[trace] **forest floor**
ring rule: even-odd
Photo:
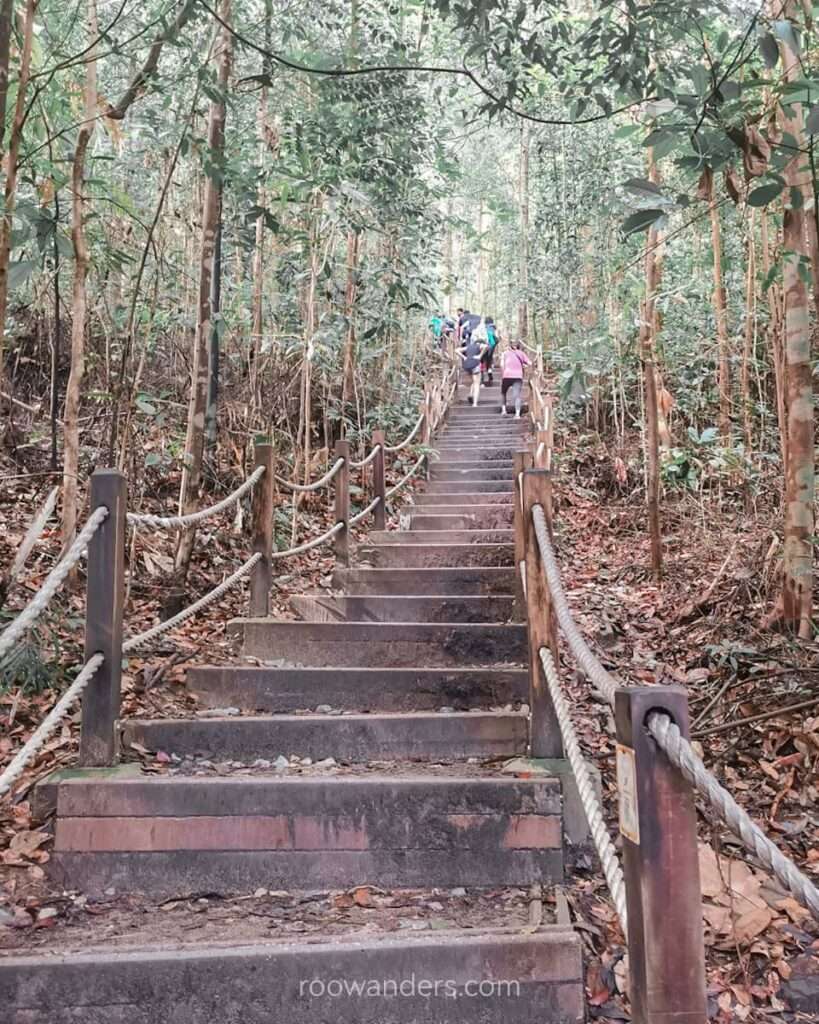
[[[746,509],[741,492],[671,493],[664,498],[665,573],[661,585],[651,580],[641,492],[620,461],[593,435],[576,435],[562,444],[557,504],[558,543],[566,590],[581,629],[610,669],[627,682],[683,684],[689,691],[694,736],[708,765],[749,812],[810,877],[819,877],[816,766],[819,750],[819,649],[763,627],[776,592],[775,508]],[[808,999],[819,1000],[819,931],[807,913],[745,855],[725,830],[700,816],[700,854],[708,960],[709,1016],[717,1022],[815,1020]],[[47,947],[38,931],[83,921],[87,910],[48,889],[43,865],[48,861],[48,835],[32,823],[28,792],[35,780],[75,758],[77,714],[52,740],[16,792],[15,803],[0,802],[0,927],[0,945],[21,946],[22,933],[6,944],[1,933],[32,931],[28,946]],[[183,685],[188,664],[228,660],[233,653],[223,625],[243,609],[238,589],[180,628],[149,658],[129,660],[123,679],[123,715],[193,714],[197,708]],[[587,995],[596,1020],[627,1020],[625,945],[594,857],[582,855],[566,893],[589,956]],[[174,555],[169,535],[140,530],[130,551],[130,564],[139,566],[130,589],[126,633],[140,632],[157,621]],[[613,726],[608,708],[592,697],[589,686],[570,669],[566,674],[582,744],[600,768],[609,823],[616,834]],[[229,516],[200,534],[185,597],[191,600],[208,591],[247,557],[246,534]],[[0,691],[0,766],[6,763],[53,704],[53,688],[38,688],[39,658],[32,650],[32,688]],[[81,656],[83,592],[81,588],[59,597],[33,642],[63,667],[76,664]],[[7,565],[47,490],[47,479],[20,477],[0,491],[0,565]],[[274,615],[289,616],[290,595],[329,586],[334,560],[319,550],[286,562],[275,578]],[[41,582],[59,553],[58,530],[45,531],[27,570],[9,596],[9,608],[20,608]],[[286,919],[298,930],[299,905],[278,894],[260,894],[253,905],[260,918]],[[331,514],[322,498],[301,510],[299,538],[314,536],[329,526]],[[419,892],[413,901],[446,918],[451,905],[445,895]],[[144,510],[167,512],[174,504],[170,484],[167,493],[156,487]],[[342,920],[350,899],[332,893],[326,900],[329,916]],[[114,928],[125,909],[115,901],[100,916]],[[517,912],[520,892],[498,893],[499,904]],[[375,893],[375,907],[393,908],[392,895]],[[241,919],[241,902],[216,914]],[[790,1003],[803,997],[805,1012],[790,1012]],[[811,701],[816,704],[789,713],[783,709]]]

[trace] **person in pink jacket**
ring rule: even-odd
[[[521,419],[522,389],[525,367],[531,365],[531,361],[523,350],[520,341],[515,341],[504,353],[502,359],[502,381],[501,388],[502,404],[501,415],[507,415],[507,394],[511,391],[511,398],[514,403],[516,419]]]

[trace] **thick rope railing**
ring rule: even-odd
[[[670,761],[694,787],[725,824],[797,900],[810,910],[815,920],[819,921],[819,889],[779,849],[752,820],[747,813],[709,771],[669,716],[659,712],[654,712],[648,716],[646,724],[648,730]]]
[[[550,539],[544,511],[541,505],[534,505],[532,509],[532,517],[542,562],[546,575],[555,613],[561,628],[577,661],[595,687],[610,705],[614,706],[614,695],[619,686],[618,682],[601,664],[575,625],[562,584],[560,573]]]
[[[265,472],[265,466],[259,466],[254,471],[236,490],[217,503],[213,505],[189,514],[169,516],[135,513],[127,513],[127,521],[134,526],[146,526],[171,530],[183,529],[206,520],[235,505],[253,486]]]
[[[388,500],[402,488],[414,475],[423,463],[426,457],[425,455],[421,455],[410,469],[393,487],[386,491],[385,500]]]
[[[419,417],[416,423],[410,433],[400,444],[393,446],[384,445],[384,451],[390,453],[396,453],[404,449],[410,444],[422,426],[426,413],[424,412]]]
[[[373,512],[381,500],[381,496],[378,495],[362,510],[349,519],[349,525],[355,525],[367,517],[372,512]]]
[[[94,510],[62,558],[49,574],[38,591],[28,604],[0,635],[0,659],[7,652],[44,611],[59,588],[82,556],[90,541],[108,514],[108,508],[101,506]]]
[[[381,449],[381,445],[377,444],[372,450],[364,459],[357,461],[351,461],[350,464],[351,468],[357,469],[365,467],[371,462],[372,462]]]
[[[671,762],[695,788],[722,821],[781,883],[819,921],[819,890],[778,848],[752,820],[707,768],[669,716],[661,712],[654,712],[648,718],[646,725],[652,736]],[[595,687],[613,708],[618,683],[597,659],[575,626],[562,585],[542,506],[536,504],[531,511],[542,562],[545,570],[556,616],[574,656]]]
[[[564,749],[576,781],[582,806],[624,934],[627,935],[627,911],[625,882],[618,856],[613,842],[608,832],[588,767],[580,747],[562,686],[550,650],[541,647],[539,654],[562,737]]]
[[[339,458],[327,472],[318,480],[310,484],[304,485],[293,481],[289,481],[277,475],[275,479],[278,484],[289,490],[300,493],[314,492],[319,490],[331,481],[342,467],[345,461],[343,458]]]
[[[72,683],[28,740],[15,756],[0,776],[0,797],[8,792],[27,766],[31,762],[83,692],[103,663],[105,657],[100,653],[96,653],[88,660]]]
[[[320,546],[331,539],[344,528],[344,522],[337,522],[333,527],[320,536],[302,544],[285,550],[277,551],[273,551],[270,556],[271,559],[278,559],[287,557],[306,552],[312,549]]]
[[[253,555],[229,577],[216,587],[201,598],[169,619],[160,623],[141,634],[128,639],[123,643],[122,648],[123,653],[128,653],[146,647],[163,634],[177,627],[216,600],[229,590],[246,576],[263,556],[258,552]]]

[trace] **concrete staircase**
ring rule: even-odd
[[[193,719],[130,720],[124,729],[124,743],[166,752],[180,767],[148,776],[129,765],[114,771],[69,773],[55,787],[54,876],[64,888],[100,898],[113,892],[155,901],[204,893],[241,894],[258,890],[342,890],[364,886],[497,896],[497,916],[463,927],[456,918],[434,933],[376,937],[356,929],[331,941],[273,941],[243,946],[164,948],[159,935],[150,948],[124,953],[95,948],[52,956],[0,958],[0,1004],[10,1007],[12,1024],[149,1024],[172,1017],[177,1024],[294,1022],[298,1024],[443,1021],[566,1024],[583,1018],[581,948],[564,915],[523,928],[507,925],[501,892],[548,890],[563,877],[563,812],[560,778],[502,772],[504,760],[526,754],[526,628],[513,618],[512,451],[519,447],[526,422],[500,417],[484,391],[484,405],[472,410],[460,395],[439,440],[429,482],[409,510],[409,530],[370,534],[351,567],[336,569],[333,591],[293,599],[300,621],[238,620],[229,625],[251,663],[191,670],[187,684],[203,704],[241,713]],[[406,981],[413,991],[334,995],[330,983],[343,979]],[[282,754],[318,762],[297,774],[275,768]],[[216,761],[251,766],[238,774],[217,775],[202,767]]]

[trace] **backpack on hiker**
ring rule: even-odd
[[[478,324],[473,329],[471,332],[471,336],[472,340],[480,344],[488,344],[488,339],[487,326],[484,318],[481,318]]]

